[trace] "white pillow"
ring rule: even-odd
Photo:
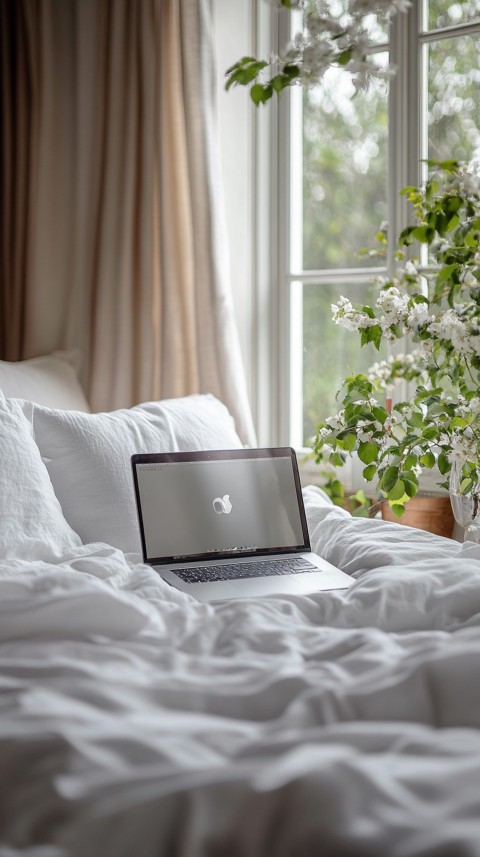
[[[53,410],[25,403],[31,410],[35,438],[45,462],[55,491],[67,520],[85,543],[105,542],[128,553],[140,553],[141,545],[139,537],[130,458],[133,453],[224,448],[240,448],[242,444],[235,430],[233,419],[225,406],[212,395],[193,395],[187,397],[148,403],[107,413],[86,414]]]
[[[48,474],[32,435],[32,429],[18,402],[7,400],[0,391],[0,465],[2,485],[0,491],[0,558],[5,559],[37,559],[49,562],[58,561],[80,545],[81,541],[64,519],[60,505],[56,497]]]
[[[0,388],[6,397],[30,400],[48,407],[69,410],[77,410],[89,412],[90,408],[78,380],[77,371],[77,353],[73,351],[57,351],[50,355],[16,362],[0,361]]]

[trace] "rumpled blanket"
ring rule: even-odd
[[[392,523],[352,517],[331,505],[319,489],[308,487],[304,494],[313,549],[355,578],[350,590],[295,597],[280,596],[204,605],[164,584],[150,567],[104,544],[85,545],[60,564],[11,560],[0,563],[0,857],[330,857],[471,857],[480,853],[480,551],[475,545],[454,542]]]

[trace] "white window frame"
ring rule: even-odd
[[[300,449],[299,433],[291,423],[292,391],[290,380],[291,365],[301,360],[301,351],[292,321],[301,316],[301,301],[292,301],[292,291],[298,282],[356,282],[369,276],[368,268],[302,272],[289,269],[289,211],[292,200],[290,184],[285,181],[290,153],[290,118],[294,106],[289,92],[285,91],[280,98],[269,102],[268,108],[259,110],[255,137],[257,170],[256,229],[256,351],[258,368],[255,403],[259,442],[274,444],[293,444]],[[420,27],[425,0],[415,0],[408,14],[397,14],[392,24],[389,41],[390,61],[397,69],[389,90],[388,188],[389,232],[395,236],[407,224],[408,204],[398,193],[403,186],[419,184],[422,180],[421,159],[426,157],[427,140],[421,140],[426,106],[418,95],[425,93],[422,56],[425,44],[439,39],[473,32],[471,25],[458,25],[423,32]],[[260,2],[258,9],[262,17],[257,19],[257,47],[265,55],[267,41],[275,51],[288,40],[291,21],[288,13],[277,14]],[[386,268],[372,268],[371,275],[392,270],[394,245],[390,242]]]

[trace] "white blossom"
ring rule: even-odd
[[[405,265],[405,273],[410,276],[417,276],[418,274],[418,270],[413,260],[407,260],[406,264]]]
[[[387,314],[391,315],[399,319],[404,315],[407,309],[409,300],[409,296],[400,292],[399,289],[393,286],[393,287],[383,290],[377,299],[376,306],[381,309]]]
[[[450,342],[457,351],[462,354],[471,352],[471,345],[469,342],[468,330],[465,324],[458,316],[454,309],[446,311],[444,314],[438,317],[428,325],[428,332],[433,334],[439,339],[446,342]]]
[[[449,439],[450,449],[448,452],[449,463],[461,465],[468,461],[473,461],[477,460],[476,438],[470,433],[465,432],[461,434],[456,431]]]
[[[335,36],[340,35],[344,30],[344,28],[337,19],[334,19],[324,12],[317,12],[309,15],[307,19],[306,26],[309,33],[314,37],[326,32]]]
[[[480,193],[480,162],[473,162],[468,167],[462,166],[456,178],[456,182],[458,189],[462,195],[469,197],[478,196]]]
[[[390,415],[389,415],[385,421],[384,425],[384,429],[387,433],[391,431],[392,427],[398,422],[396,415],[392,414]]]
[[[375,319],[371,319],[366,313],[356,310],[350,300],[341,295],[337,303],[331,305],[332,317],[333,321],[348,330],[357,332],[360,329],[366,328],[375,324]]]
[[[342,409],[337,415],[327,418],[325,421],[326,426],[330,429],[334,431],[343,428],[344,424],[344,412]]]
[[[392,388],[412,370],[416,370],[421,374],[425,361],[425,356],[423,348],[417,348],[412,351],[405,354],[390,355],[386,360],[379,361],[373,364],[367,372],[367,376],[370,381],[375,384],[377,388],[384,389]],[[428,381],[425,371],[420,377],[423,383],[427,383]]]
[[[314,75],[317,79],[322,76],[332,63],[335,53],[335,49],[331,42],[326,41],[316,42],[306,46],[303,53],[303,66],[301,74]]]
[[[369,430],[371,431],[363,431],[357,432],[357,437],[360,442],[366,442],[370,441],[373,435],[373,431]]]
[[[466,398],[460,395],[458,395],[456,402],[456,411],[457,415],[463,417],[469,415],[469,406],[468,402]],[[449,399],[450,401],[450,396]]]
[[[415,329],[424,324],[425,324],[432,318],[429,313],[429,305],[423,302],[415,304],[409,309],[406,320],[408,327],[412,329]]]
[[[322,440],[331,433],[331,429],[325,426],[323,426],[318,430],[317,435],[320,440]]]
[[[367,89],[372,77],[383,79],[390,77],[393,70],[377,66],[370,56],[371,44],[363,22],[367,16],[374,15],[385,21],[399,10],[406,11],[410,3],[406,0],[350,0],[346,13],[340,13],[327,2],[317,2],[315,10],[308,15],[306,19],[304,32],[297,33],[294,39],[282,53],[282,62],[295,62],[300,72],[297,81],[305,86],[313,86],[321,80],[326,70],[337,63],[341,59],[341,67],[351,74],[352,81],[356,89]],[[290,9],[305,9],[305,0],[291,0]],[[278,9],[285,5],[279,0],[270,0]],[[345,64],[345,55],[348,60]]]

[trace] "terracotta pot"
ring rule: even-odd
[[[382,515],[383,519],[430,532],[434,534],[450,538],[452,537],[454,525],[454,518],[449,496],[424,496],[418,495],[407,503],[403,517],[399,519],[394,516],[387,502],[382,503]]]

